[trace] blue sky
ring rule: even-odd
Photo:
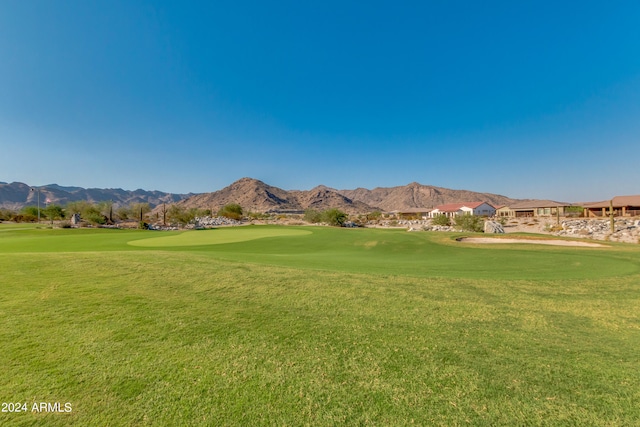
[[[640,193],[640,1],[543,2],[539,1],[291,2],[47,1],[0,1],[0,181],[133,189],[140,188],[177,192],[215,191],[246,175],[286,189],[307,189],[320,184],[342,189],[402,185],[415,181],[444,187],[497,193],[520,198],[548,198],[565,201],[601,200],[616,195]]]

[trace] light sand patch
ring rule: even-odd
[[[524,244],[538,244],[543,245],[564,246],[587,247],[609,247],[601,244],[586,242],[561,240],[541,239],[528,239],[506,238],[498,238],[471,237],[456,239],[461,242],[471,243],[492,244],[507,244],[511,243]]]

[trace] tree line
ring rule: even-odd
[[[86,201],[73,201],[63,206],[55,204],[49,204],[43,207],[27,206],[17,211],[4,208],[0,208],[0,221],[28,222],[47,221],[59,221],[70,220],[74,214],[79,214],[83,221],[95,225],[112,224],[119,221],[137,221],[144,222],[150,220],[149,215],[152,210],[149,203],[131,203],[127,205],[116,206],[110,201],[105,201],[94,203]],[[213,215],[210,209],[189,208],[179,205],[173,204],[168,206],[163,205],[161,212],[157,212],[153,220],[184,225],[190,223],[197,217]],[[239,205],[231,203],[224,206],[217,211],[217,215],[237,220],[243,219],[243,210]]]

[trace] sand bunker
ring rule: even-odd
[[[542,245],[565,246],[588,247],[606,247],[608,246],[595,243],[574,241],[543,239],[529,239],[507,238],[500,238],[471,237],[456,239],[461,242],[489,244],[507,244],[511,243],[526,244],[538,244]]]

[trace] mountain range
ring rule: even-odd
[[[364,213],[376,210],[389,211],[397,210],[401,211],[422,208],[432,208],[440,204],[462,202],[484,201],[494,205],[509,204],[519,200],[491,193],[482,193],[464,190],[455,190],[421,184],[414,182],[404,186],[388,187],[379,187],[372,189],[359,188],[352,190],[340,190],[320,185],[310,190],[285,190],[272,186],[254,178],[243,178],[220,190],[199,194],[173,194],[158,191],[84,188],[80,187],[66,187],[53,184],[40,187],[40,202],[43,206],[46,200],[62,205],[72,201],[85,200],[91,202],[110,200],[116,205],[126,205],[132,203],[149,203],[153,208],[163,204],[177,204],[181,206],[216,210],[228,203],[238,203],[245,211],[262,212],[299,212],[309,209],[323,210],[329,208],[337,208],[349,213]],[[12,183],[0,183],[0,207],[18,210],[25,206],[37,204],[37,191],[32,191],[30,185],[14,182]]]
[[[111,201],[117,206],[128,205],[132,203],[148,203],[153,207],[163,203],[174,203],[194,195],[192,194],[174,194],[157,191],[148,191],[140,189],[134,191],[119,189],[107,189],[74,187],[51,184],[37,187],[33,187],[21,182],[4,183],[0,181],[0,208],[19,210],[26,206],[37,205],[39,195],[41,207],[48,203],[46,202],[62,205],[76,201],[86,201],[90,202]]]

